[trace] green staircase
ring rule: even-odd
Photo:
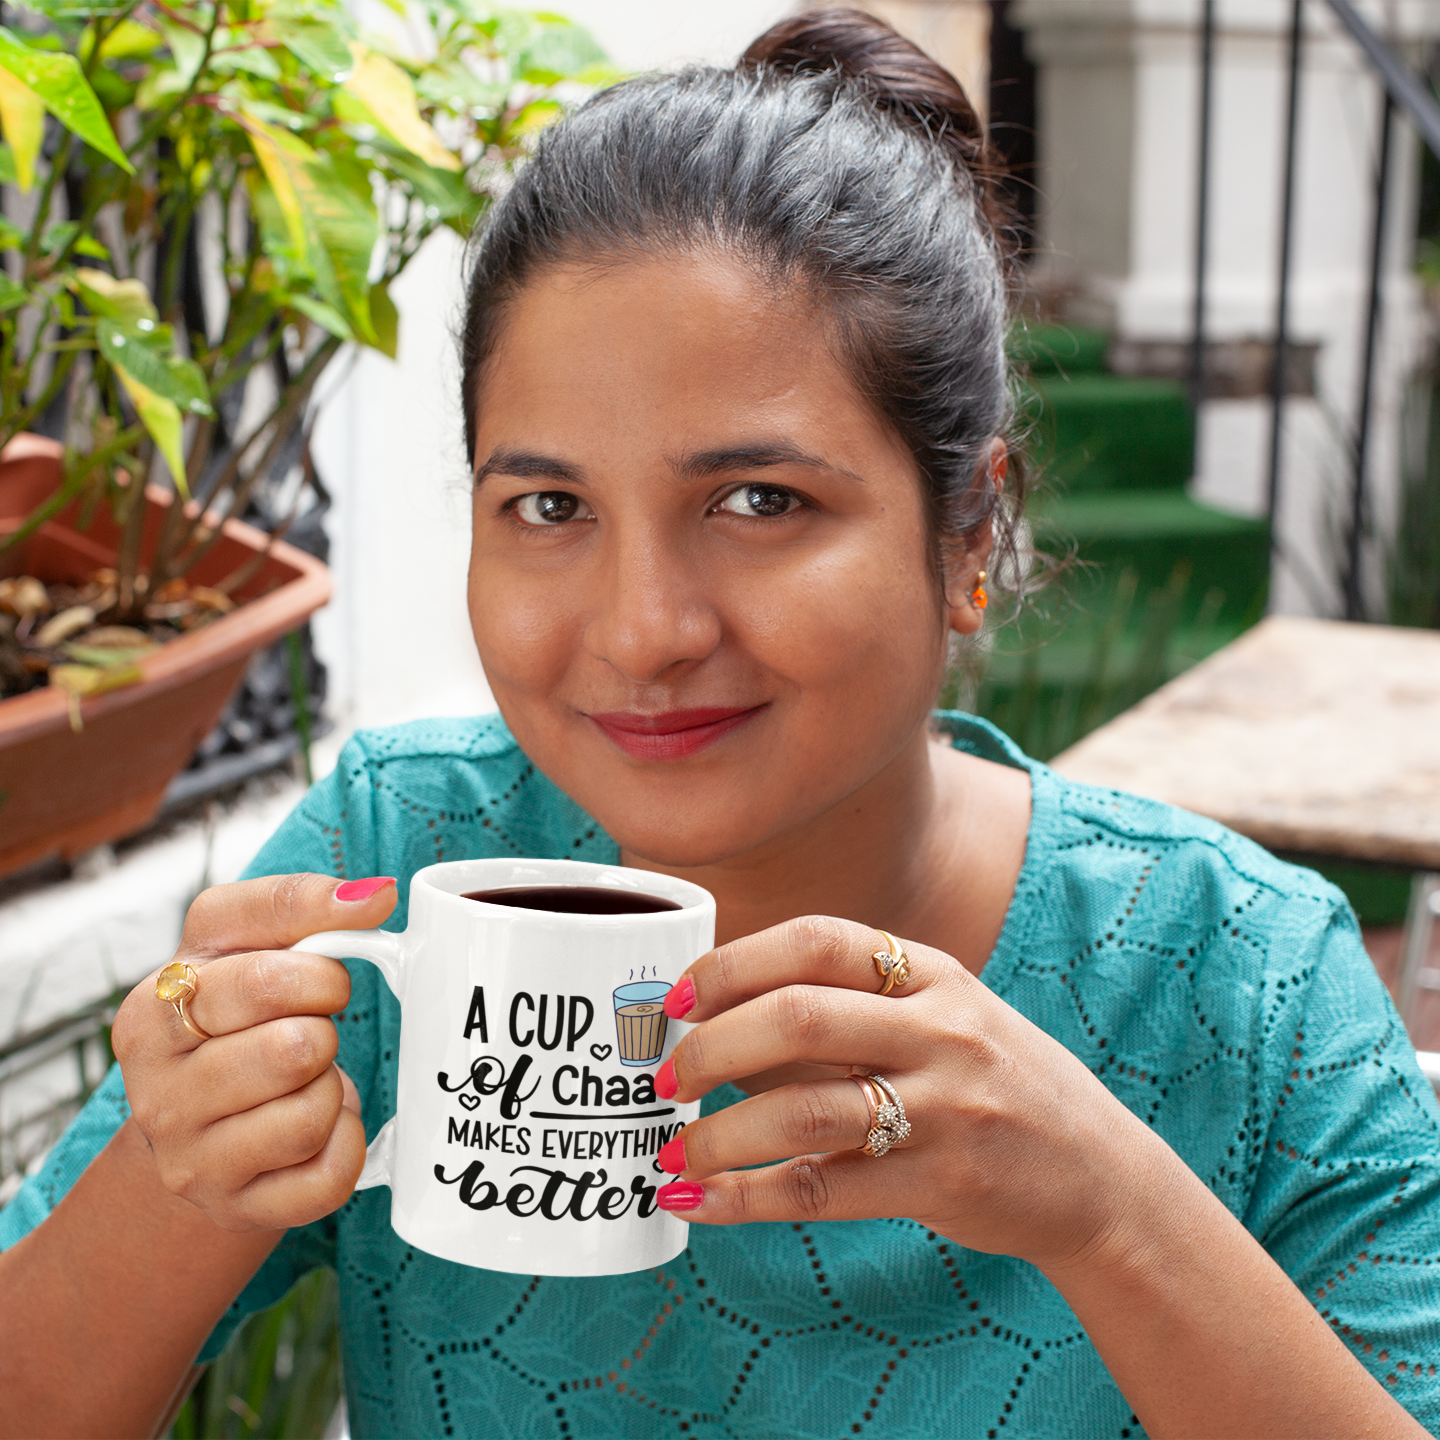
[[[1108,337],[1101,331],[1033,325],[1014,336],[1011,353],[1027,379],[1022,403],[1034,492],[1028,511],[1036,549],[1058,559],[1072,558],[1041,603],[999,628],[982,673],[968,676],[974,707],[1000,724],[1034,755],[1050,756],[1233,638],[1262,614],[1268,571],[1268,529],[1265,522],[1224,512],[1193,500],[1186,492],[1195,460],[1193,419],[1184,389],[1174,381],[1118,376],[1106,371]],[[965,700],[963,677],[956,698]]]

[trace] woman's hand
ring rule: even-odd
[[[156,998],[154,973],[134,988],[117,1015],[112,1038],[135,1122],[153,1150],[158,1176],[168,1190],[192,1202],[225,1230],[280,1229],[308,1223],[336,1209],[350,1196],[364,1164],[365,1141],[356,1088],[334,1063],[339,1040],[331,1016],[349,1003],[350,977],[342,962],[286,948],[308,935],[327,930],[371,928],[388,917],[398,900],[393,881],[340,883],[328,876],[303,874],[254,880],[207,889],[190,907],[176,959],[196,967],[200,981],[186,1012],[211,1038],[203,1041],[187,1030],[172,1006]]]
[[[970,1249],[1017,1256],[1038,1266],[1062,1293],[1149,1435],[1422,1437],[1425,1433],[1363,1368],[1253,1237],[1165,1143],[1109,1093],[1082,1063],[939,950],[909,944],[910,982],[882,997],[872,957],[881,944],[878,932],[850,922],[807,917],[727,945],[697,960],[670,992],[666,1012],[696,1023],[655,1078],[657,1093],[691,1102],[721,1083],[778,1071],[876,1073],[891,1081],[905,1106],[912,1134],[879,1159],[861,1153],[871,1117],[860,1087],[847,1078],[820,1078],[781,1085],[686,1127],[659,1155],[662,1166],[687,1177],[658,1191],[659,1204],[702,1223],[907,1217]]]
[[[847,1078],[824,1078],[783,1085],[688,1126],[659,1158],[688,1182],[662,1189],[659,1203],[701,1223],[907,1217],[969,1248],[1024,1257],[1044,1269],[1067,1264],[1111,1228],[1138,1172],[1168,1148],[1073,1056],[943,952],[909,943],[910,981],[883,997],[872,955],[885,944],[877,930],[845,921],[810,916],[718,948],[696,962],[672,991],[667,1007],[677,1019],[693,985],[694,1002],[683,1018],[700,1024],[681,1041],[655,1084],[662,1095],[672,1082],[681,1101],[695,1100],[720,1084],[799,1063],[883,1075],[903,1101],[912,1134],[881,1159],[859,1153],[871,1125],[862,1088]],[[736,1168],[780,1160],[786,1162],[747,1172]]]

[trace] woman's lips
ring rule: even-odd
[[[594,713],[588,715],[615,744],[633,758],[656,761],[681,759],[698,753],[767,708],[764,704],[750,707],[705,707],[654,714],[624,712]]]

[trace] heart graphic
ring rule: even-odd
[[[590,1052],[597,1061],[603,1061],[607,1059],[612,1052],[612,1046],[608,1044],[603,1045],[593,1044],[590,1048]]]
[[[480,1103],[480,1096],[468,1093],[459,1095],[458,1098],[461,1105],[468,1110],[474,1110]]]

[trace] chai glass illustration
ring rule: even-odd
[[[619,1057],[623,1065],[633,1067],[649,1065],[659,1060],[664,1046],[668,1018],[663,1008],[665,998],[672,987],[670,982],[651,980],[623,984],[614,991],[615,1018]]]

